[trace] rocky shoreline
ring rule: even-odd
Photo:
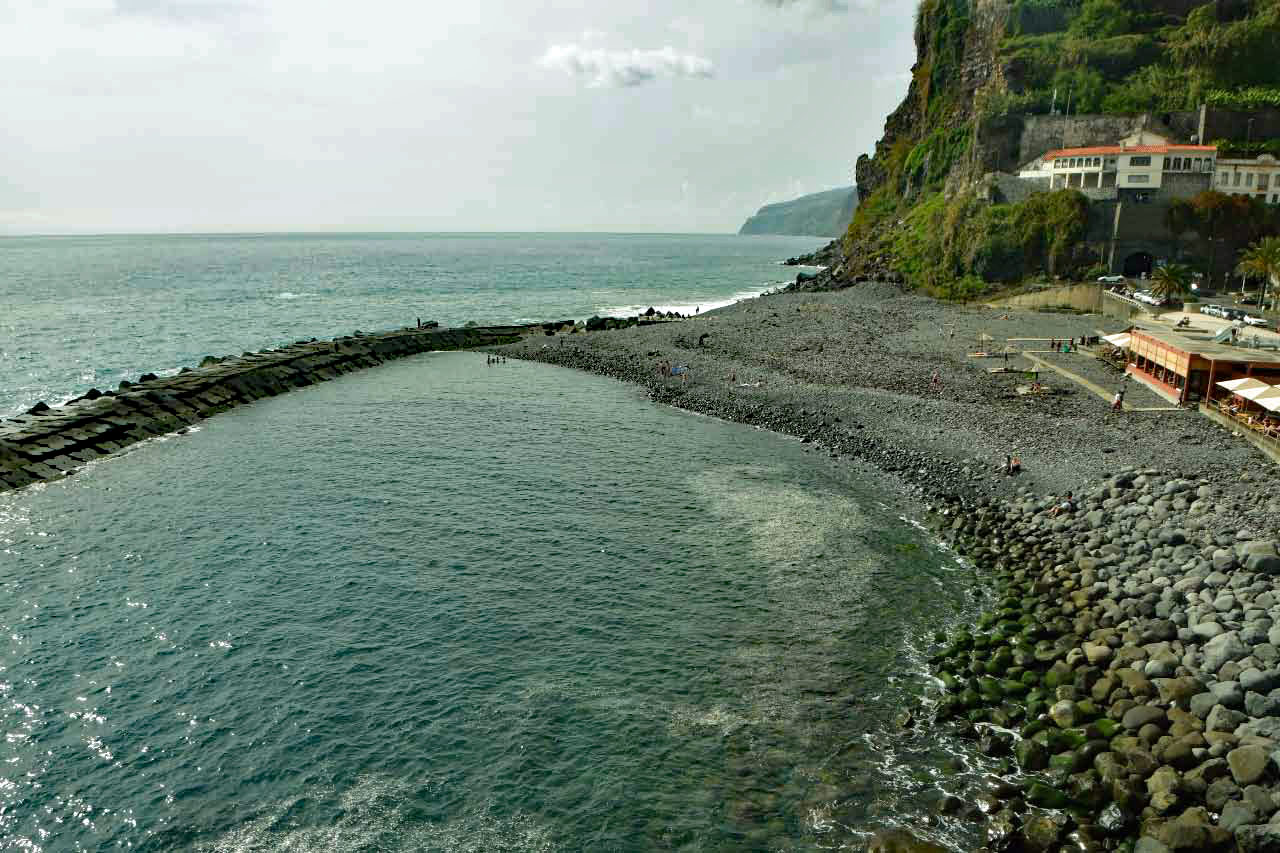
[[[1107,401],[1063,387],[1061,397],[1028,401],[1007,393],[955,340],[1006,324],[1009,338],[1070,337],[1107,322],[1100,318],[946,306],[882,284],[830,293],[789,293],[761,297],[669,327],[523,341],[501,348],[507,354],[597,373],[642,386],[655,401],[800,437],[821,452],[888,475],[985,579],[993,603],[973,628],[939,641],[932,661],[941,686],[905,724],[943,725],[1004,766],[985,790],[970,792],[977,808],[960,810],[982,825],[988,851],[1280,851],[1280,566],[1274,522],[1280,503],[1265,484],[1271,465],[1252,448],[1192,412],[1170,411],[1107,413]],[[940,850],[897,828],[871,840],[870,850]],[[1005,446],[1021,455],[1028,474],[1010,478],[996,471]],[[658,374],[653,365],[663,361],[689,367],[686,380]],[[1068,489],[1075,495],[1070,508],[1055,511]]]
[[[972,629],[955,635],[932,659],[945,686],[935,715],[976,739],[986,756],[1008,755],[1024,776],[1016,790],[978,800],[987,812],[988,850],[1111,850],[1134,838],[1137,852],[1234,850],[1256,853],[1280,849],[1280,823],[1269,822],[1280,807],[1280,751],[1280,609],[1280,558],[1273,533],[1240,526],[1214,511],[1222,492],[1208,481],[1192,481],[1167,472],[1122,469],[1063,510],[1049,497],[943,508],[943,531],[957,549],[991,578],[998,603]]]
[[[974,567],[991,604],[973,627],[937,641],[931,660],[940,687],[901,719],[905,726],[944,726],[1001,768],[965,805],[951,796],[939,799],[949,818],[980,822],[988,851],[1280,851],[1280,565],[1275,524],[1280,502],[1268,485],[1271,464],[1254,449],[1195,413],[1158,406],[1111,414],[1106,400],[1050,376],[1051,394],[1016,394],[1017,374],[992,374],[971,352],[985,342],[1017,341],[1017,350],[1034,350],[1045,341],[1119,329],[1102,317],[944,305],[883,283],[839,290],[774,293],[678,322],[594,323],[587,332],[570,324],[357,334],[205,362],[168,379],[149,375],[57,408],[39,407],[0,426],[0,491],[64,476],[131,443],[180,430],[216,412],[397,358],[431,350],[480,348],[617,378],[644,388],[653,401],[794,436],[839,464],[852,464],[922,516]],[[941,850],[898,827],[873,837],[871,850]],[[1038,354],[1042,361],[1096,377],[1100,371],[1089,355]],[[1024,473],[1006,477],[999,465],[1010,452],[1022,458]],[[685,368],[676,376],[658,369],[663,364]]]

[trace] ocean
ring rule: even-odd
[[[490,367],[481,353],[433,353],[401,360],[224,413],[183,434],[145,442],[62,481],[0,495],[0,755],[0,835],[6,848],[29,850],[374,851],[792,851],[852,848],[874,827],[902,823],[942,839],[967,839],[972,828],[935,814],[937,801],[984,771],[967,749],[936,731],[898,728],[895,719],[928,689],[922,653],[934,632],[974,614],[972,572],[868,481],[797,440],[656,405],[631,386],[546,365],[511,361]],[[230,275],[219,299],[153,287],[165,310],[153,321],[135,283],[118,292],[98,259],[79,274],[100,284],[84,299],[134,323],[140,340],[174,314],[238,300],[239,326],[267,330],[281,301]],[[776,255],[733,261],[763,280],[706,273],[706,255],[731,250],[712,238],[590,238],[642,244],[667,275],[667,297],[676,303],[680,247],[704,245],[686,276],[707,304],[762,284]],[[632,298],[580,296],[585,310],[661,299],[664,291],[617,288]],[[485,238],[550,261],[546,244],[588,238]],[[335,288],[322,298],[355,314],[364,283]],[[458,296],[457,317],[494,302],[492,295]],[[401,293],[353,318],[392,317]],[[177,363],[205,347],[187,341],[165,351]],[[39,317],[32,290],[24,317]],[[581,312],[563,300],[552,315]],[[574,268],[562,280],[590,278]]]
[[[282,234],[0,238],[0,418],[12,416],[42,400],[53,406],[95,387],[105,390],[150,371],[162,376],[199,363],[203,356],[237,354],[315,337],[386,330],[433,319],[446,326],[474,322],[500,324],[636,314],[650,307],[687,313],[724,305],[794,280],[796,269],[779,267],[779,260],[815,249],[824,242],[818,238],[681,235],[472,234]]]

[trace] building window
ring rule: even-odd
[[[1170,169],[1174,171],[1179,171],[1182,167],[1182,158],[1178,157],[1172,158],[1172,164]]]
[[[1229,182],[1227,174],[1224,170],[1218,173],[1218,184],[1222,186],[1226,186]]]
[[[1151,166],[1151,156],[1131,156],[1129,159],[1129,165],[1134,167],[1139,166]]]
[[[1194,171],[1202,171],[1204,162],[1202,158],[1196,158],[1194,162]]]
[[[1241,174],[1243,174],[1236,170],[1233,174],[1232,186],[1239,187],[1241,182]]]
[[[1096,157],[1093,162],[1094,167],[1101,167],[1102,163],[1102,158]]]
[[[1261,191],[1266,191],[1269,187],[1269,183],[1270,175],[1265,173],[1258,175],[1258,181],[1257,188]]]
[[[1245,183],[1246,187],[1253,187],[1254,183],[1254,173],[1247,173]]]
[[[1148,183],[1151,176],[1144,174],[1140,175],[1128,175],[1128,183]]]

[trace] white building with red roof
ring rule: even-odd
[[[1273,154],[1265,153],[1256,157],[1220,158],[1217,165],[1218,170],[1214,188],[1223,193],[1235,195],[1249,195],[1269,204],[1280,204],[1280,162]]]
[[[1079,189],[1090,195],[1116,196],[1118,190],[1159,192],[1175,176],[1181,195],[1188,185],[1210,187],[1216,167],[1217,151],[1215,146],[1171,143],[1167,138],[1148,131],[1139,131],[1113,145],[1051,150],[1019,171],[1019,178],[1046,182],[1049,189]],[[1187,181],[1183,176],[1196,176],[1198,180]]]

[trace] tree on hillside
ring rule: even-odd
[[[1185,199],[1175,199],[1166,210],[1164,216],[1164,225],[1169,232],[1175,245],[1175,259],[1181,255],[1181,236],[1187,232],[1196,230],[1197,224],[1197,212],[1191,202]]]
[[[1130,31],[1132,15],[1119,0],[1085,0],[1069,27],[1069,32],[1074,37],[1088,39],[1098,39],[1124,35]]]
[[[1195,230],[1209,245],[1209,259],[1208,282],[1211,286],[1215,282],[1216,262],[1220,254],[1220,243],[1225,241],[1241,213],[1240,201],[1248,208],[1248,199],[1243,196],[1232,196],[1213,190],[1209,190],[1197,194],[1192,198],[1190,203],[1195,213]]]
[[[1191,272],[1189,268],[1180,264],[1170,264],[1156,268],[1151,276],[1153,294],[1164,300],[1175,300],[1184,296],[1189,290],[1191,279]]]
[[[1259,301],[1260,306],[1265,303],[1268,284],[1280,287],[1280,237],[1268,237],[1260,240],[1244,252],[1236,270],[1240,275],[1261,277],[1263,281],[1262,297]]]

